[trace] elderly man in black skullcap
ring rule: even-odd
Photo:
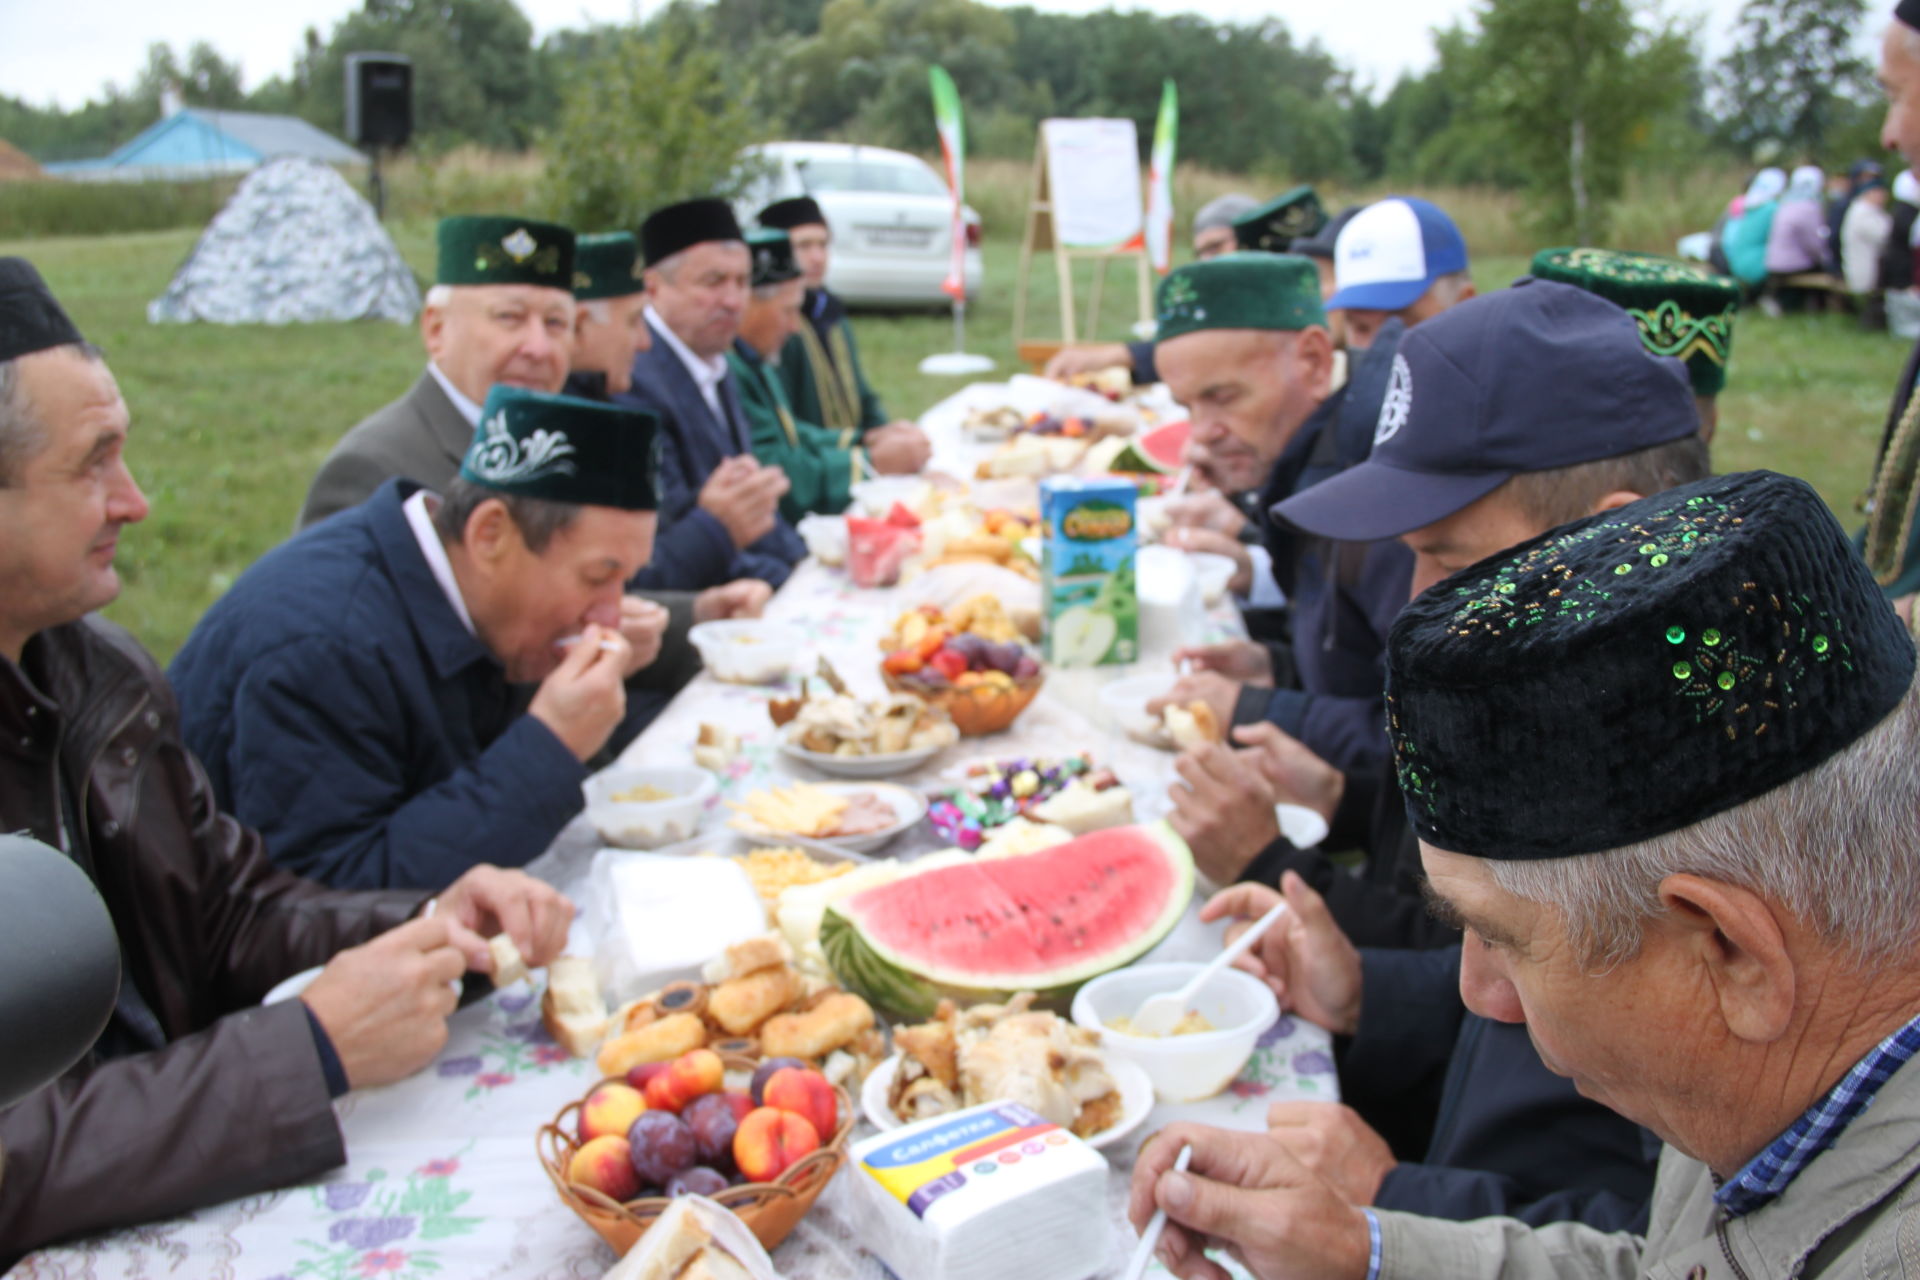
[[[1398,774],[1436,904],[1467,932],[1459,987],[1470,1009],[1503,1022],[1524,1022],[1544,1061],[1588,1096],[1655,1131],[1665,1142],[1645,1237],[1567,1224],[1531,1229],[1509,1218],[1453,1223],[1355,1206],[1272,1137],[1178,1124],[1161,1133],[1136,1165],[1130,1211],[1138,1223],[1160,1205],[1172,1222],[1161,1251],[1181,1277],[1220,1276],[1202,1249],[1227,1245],[1256,1277],[1806,1276],[1893,1273],[1913,1228],[1909,1184],[1920,1168],[1920,926],[1914,920],[1920,767],[1914,645],[1823,503],[1806,483],[1760,471],[1701,481],[1567,525],[1468,567],[1417,597],[1395,625],[1388,648],[1388,720]],[[1175,1153],[1193,1145],[1191,1171],[1173,1172]]]
[[[174,692],[134,638],[94,614],[119,594],[115,555],[120,536],[149,510],[123,454],[135,425],[100,352],[86,343],[28,262],[0,260],[0,831],[24,832],[72,857],[99,888],[120,939],[124,977],[112,1019],[84,1059],[59,1080],[0,1112],[0,1271],[36,1247],[90,1231],[150,1221],[313,1178],[346,1159],[332,1100],[348,1090],[393,1082],[425,1066],[443,1046],[456,995],[450,980],[493,964],[477,933],[509,932],[528,962],[542,965],[564,946],[572,908],[556,891],[520,873],[476,866],[442,887],[432,918],[419,918],[426,892],[334,892],[272,866],[260,836],[219,809],[204,771],[183,743]],[[261,997],[292,973],[326,966],[300,997],[260,1008]]]

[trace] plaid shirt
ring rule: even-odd
[[[1739,1217],[1760,1208],[1777,1198],[1812,1160],[1835,1143],[1850,1122],[1872,1103],[1882,1085],[1920,1050],[1920,1017],[1916,1017],[1877,1045],[1825,1095],[1715,1193],[1715,1202],[1731,1217]]]

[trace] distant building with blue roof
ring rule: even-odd
[[[367,156],[299,117],[187,107],[166,116],[104,159],[46,164],[48,175],[78,181],[175,181],[249,172],[271,159],[286,156],[303,157],[331,165],[366,165]]]

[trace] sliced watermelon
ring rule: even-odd
[[[1167,474],[1176,471],[1182,464],[1187,443],[1191,433],[1191,421],[1181,419],[1135,437],[1115,459],[1109,470],[1118,473]]]
[[[1034,990],[1043,1006],[1064,1010],[1082,983],[1140,958],[1173,928],[1190,901],[1195,874],[1190,850],[1171,827],[1164,823],[1102,830],[1036,853],[959,865],[879,885],[832,904],[824,917],[819,938],[828,962],[845,986],[896,1017],[927,1018],[943,996],[964,1004],[1004,1001],[1017,991]]]

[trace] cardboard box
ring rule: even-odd
[[[1042,608],[1045,621],[1045,650],[1048,661],[1066,667],[1132,663],[1139,655],[1139,607],[1136,587],[1137,489],[1133,481],[1109,477],[1052,477],[1041,484],[1041,513],[1044,526]]]

